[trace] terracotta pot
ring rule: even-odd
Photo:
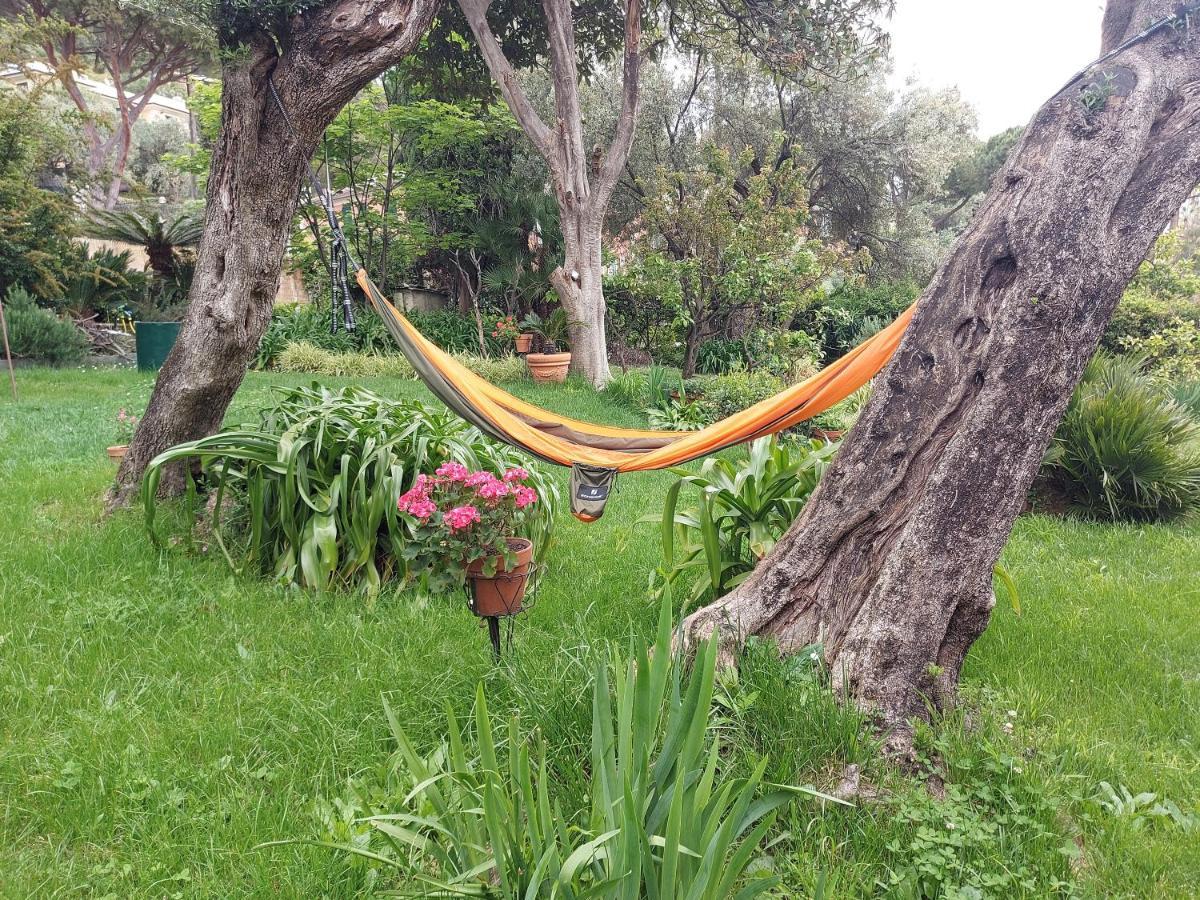
[[[533,338],[533,333],[521,333],[515,339],[515,349],[518,354],[525,354],[529,352]]]
[[[831,442],[839,440],[843,437],[844,432],[839,430],[829,430],[816,428],[812,432],[812,437],[819,438]]]
[[[519,538],[507,538],[508,548],[516,553],[516,559],[511,568],[505,568],[503,556],[491,557],[478,560],[468,566],[467,573],[472,601],[472,612],[481,617],[509,616],[520,612],[527,587],[533,552],[531,541]],[[483,573],[490,560],[497,560],[494,575],[488,576]]]
[[[128,445],[116,445],[107,447],[107,454],[110,459],[119,462],[124,458],[128,449]]]
[[[571,359],[571,353],[540,354],[531,353],[526,356],[527,365],[534,382],[565,382]]]

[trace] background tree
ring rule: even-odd
[[[217,428],[268,323],[279,282],[281,264],[308,164],[324,131],[342,107],[373,79],[413,50],[430,24],[438,4],[421,0],[334,0],[327,2],[264,4],[223,2],[214,12],[222,60],[222,127],[212,151],[204,228],[186,314],[178,341],[159,374],[150,401],[118,474],[112,502],[127,502],[136,491],[147,462],[167,447],[212,433]]]
[[[896,752],[911,748],[912,722],[952,703],[964,657],[987,625],[993,605],[992,571],[1062,413],[1125,287],[1157,237],[1200,180],[1200,101],[1192,88],[1200,77],[1200,40],[1172,3],[1156,0],[1109,0],[1104,17],[1102,49],[1113,52],[1152,21],[1170,17],[1171,25],[1120,51],[1062,89],[1035,115],[978,212],[924,294],[896,355],[877,381],[873,397],[804,512],[755,572],[732,593],[689,617],[685,627],[692,637],[718,631],[729,644],[751,634],[773,636],[786,651],[821,641],[837,687],[877,716]]]
[[[705,54],[731,46],[752,49],[758,59],[774,69],[794,74],[823,66],[836,71],[857,65],[882,43],[871,16],[890,4],[868,0],[812,3],[800,0],[779,7],[756,3],[715,4],[694,0],[647,10],[639,0],[624,0],[615,12],[624,27],[619,108],[610,136],[588,148],[583,121],[576,29],[615,15],[612,7],[600,4],[576,9],[566,0],[543,0],[542,7],[549,37],[549,62],[554,109],[551,126],[537,113],[488,18],[488,0],[458,0],[490,72],[518,122],[548,166],[564,242],[564,261],[550,276],[570,323],[573,369],[599,387],[609,379],[602,279],[601,239],[608,207],[632,148],[640,99],[640,77],[644,56],[668,36],[677,44]],[[644,17],[655,25],[655,40],[643,47]]]
[[[88,170],[95,181],[97,197],[107,209],[113,207],[120,193],[133,142],[134,128],[158,89],[197,71],[208,58],[211,41],[206,30],[189,26],[193,19],[160,15],[161,10],[145,9],[117,0],[0,0],[0,13],[9,20],[7,44],[19,50],[26,46],[39,55],[83,116],[83,129],[89,147]],[[101,73],[115,87],[116,119],[81,88],[77,76],[90,69]]]

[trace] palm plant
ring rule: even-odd
[[[1200,423],[1143,370],[1138,360],[1101,354],[1092,360],[1071,400],[1043,466],[1043,473],[1085,517],[1111,520],[1153,521],[1178,517],[1200,509]]]
[[[146,251],[150,268],[162,279],[174,278],[180,273],[180,249],[195,247],[203,234],[203,221],[199,208],[189,205],[178,209],[169,215],[164,215],[164,209],[157,205],[146,204],[139,207],[123,210],[93,210],[89,215],[86,230],[90,237],[142,246]]]

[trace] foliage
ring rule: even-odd
[[[889,896],[967,898],[990,896],[1073,896],[1067,859],[1061,851],[1064,840],[1054,821],[1062,812],[1023,771],[1027,763],[1004,748],[981,747],[980,752],[962,754],[946,736],[927,737],[921,760],[921,782],[936,779],[941,790],[919,790],[905,794],[889,813],[905,826],[906,835],[892,840],[886,846],[888,875],[878,881],[878,889]],[[1059,861],[1048,871],[1010,862],[1010,855],[1025,859],[1043,857]]]
[[[642,189],[647,198],[642,228],[631,239],[623,279],[631,291],[659,295],[684,335],[684,375],[693,375],[701,342],[717,334],[728,334],[735,318],[743,330],[763,329],[770,332],[786,328],[798,312],[816,301],[821,281],[837,270],[852,269],[864,261],[839,247],[824,244],[807,230],[809,218],[803,173],[788,161],[745,176],[753,157],[749,150],[737,158],[722,148],[708,147],[701,168],[685,171],[658,170]]]
[[[813,418],[811,422],[814,426],[828,431],[841,432],[847,432],[852,428],[871,396],[872,384],[868,383],[854,392],[834,406]]]
[[[476,692],[473,741],[466,740],[454,712],[447,712],[447,739],[432,754],[422,755],[389,708],[389,722],[398,747],[382,798],[367,800],[364,791],[340,806],[370,814],[341,826],[323,843],[391,868],[408,885],[447,896],[487,896],[508,898],[689,897],[704,900],[757,897],[778,884],[778,878],[754,866],[756,854],[778,811],[802,794],[828,798],[808,789],[763,784],[764,760],[745,779],[727,776],[711,724],[716,661],[716,641],[701,645],[690,674],[673,651],[670,600],[663,601],[652,653],[641,647],[625,664],[597,664],[592,687],[592,726],[589,765],[591,812],[563,807],[543,738],[525,731],[515,715],[499,735],[480,683]]]
[[[212,534],[232,569],[270,573],[279,581],[318,589],[355,588],[373,597],[389,579],[405,580],[423,574],[410,569],[405,525],[400,518],[396,500],[419,478],[450,458],[474,467],[503,471],[522,462],[516,453],[492,443],[452,414],[410,401],[388,401],[362,389],[327,390],[316,386],[283,391],[254,425],[225,429],[216,435],[180,445],[158,456],[147,469],[143,490],[148,530],[155,536],[156,492],[165,465],[194,458],[200,462],[213,495],[208,514]],[[529,480],[542,500],[522,531],[544,553],[557,500],[557,486],[534,467]],[[234,501],[234,509],[226,510],[226,499]]]
[[[1169,390],[1171,397],[1182,407],[1187,410],[1196,419],[1200,422],[1200,380],[1178,382],[1170,385]]]
[[[697,402],[703,410],[708,421],[717,421],[728,417],[781,392],[787,386],[781,379],[766,372],[757,371],[753,372],[737,372],[722,376],[703,376],[687,380],[687,391],[698,397]]]
[[[166,118],[155,121],[138,122],[133,131],[132,149],[127,170],[128,181],[132,182],[131,188],[139,194],[164,199],[170,203],[179,203],[187,198],[185,174],[174,161],[188,149],[188,132],[175,120]]]
[[[13,92],[0,89],[0,290],[15,285],[31,292],[42,300],[55,300],[66,290],[80,256],[71,204],[68,198],[37,186],[43,175],[64,152],[55,135],[57,128],[38,104]]]
[[[396,354],[377,355],[359,352],[339,352],[327,350],[303,341],[289,344],[276,356],[273,368],[283,372],[341,377],[389,377],[405,379],[415,379],[416,375],[412,367],[402,355]]]
[[[136,306],[144,296],[148,286],[145,274],[130,268],[130,251],[98,250],[90,254],[85,246],[81,252],[77,268],[71,277],[61,298],[61,306],[72,315],[82,317],[96,315],[111,322]]]
[[[72,322],[58,318],[50,311],[37,307],[33,297],[21,287],[11,285],[5,294],[4,305],[10,349],[13,356],[58,366],[73,364],[83,360],[88,347],[88,340]]]
[[[142,247],[146,251],[150,268],[162,279],[178,278],[184,267],[183,251],[195,247],[199,242],[204,226],[200,209],[192,205],[186,205],[169,211],[158,204],[145,204],[141,206],[120,210],[92,210],[85,226],[90,236],[99,239],[127,243]]]
[[[493,384],[512,384],[528,380],[528,372],[524,360],[518,356],[480,357],[469,354],[455,354],[455,358],[468,369],[483,379]]]
[[[915,301],[920,292],[918,285],[910,280],[878,281],[868,284],[846,281],[830,294],[827,301],[801,317],[801,326],[820,337],[822,348],[822,361],[827,364],[842,356],[869,336],[866,332],[880,324],[888,325]]]
[[[1186,832],[1200,831],[1200,816],[1183,811],[1178,804],[1168,798],[1160,798],[1155,792],[1144,792],[1134,795],[1124,784],[1115,788],[1106,781],[1101,781],[1096,802],[1105,812],[1114,817],[1128,820],[1134,831],[1155,824],[1178,828]]]
[[[1139,367],[1138,361],[1100,354],[1089,364],[1082,381],[1072,397],[1041,471],[1044,478],[1064,494],[1073,507],[1086,517],[1116,521],[1159,521],[1187,515],[1200,508],[1200,424]]]
[[[822,476],[838,445],[816,441],[803,444],[782,443],[775,437],[763,437],[751,443],[747,460],[737,463],[722,457],[708,458],[697,475],[676,468],[670,470],[680,478],[669,488],[660,523],[664,559],[655,576],[667,585],[672,585],[682,576],[697,575],[690,600],[715,599],[739,584],[771,549],[795,519]],[[686,485],[699,489],[696,505],[679,508],[679,494]]]
[[[525,317],[521,324],[522,330],[534,334],[533,347],[538,353],[547,353],[570,352],[567,312],[563,306],[556,306],[550,314],[544,317],[532,311]]]
[[[669,397],[657,405],[645,408],[650,428],[657,430],[680,431],[692,431],[699,430],[708,424],[703,407],[698,402],[687,400],[686,396],[681,395],[678,399]]]
[[[422,334],[441,349],[453,353],[479,354],[480,350],[477,327],[474,321],[451,310],[441,310],[432,312],[406,311],[406,316]],[[512,352],[511,344],[491,335],[500,316],[490,314],[483,316],[485,347],[489,355],[500,356]]]
[[[1126,289],[1111,318],[1102,341],[1102,347],[1111,352],[1143,357],[1164,377],[1176,379],[1195,377],[1200,370],[1200,269],[1197,260],[1183,252],[1178,234],[1171,232],[1159,238],[1151,255],[1142,265]]]

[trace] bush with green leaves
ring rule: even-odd
[[[1169,393],[1174,400],[1191,414],[1194,419],[1200,421],[1200,379],[1182,381],[1172,384],[1169,389]]]
[[[920,287],[910,279],[863,284],[849,281],[842,284],[822,303],[801,312],[796,324],[811,334],[819,336],[823,354],[822,361],[828,363],[841,356],[860,342],[866,325],[873,325],[879,321],[890,323],[912,304],[920,293]]]
[[[338,377],[391,377],[410,380],[416,378],[415,372],[405,357],[397,353],[381,355],[358,352],[339,352],[328,350],[303,341],[287,345],[275,358],[274,368],[279,372],[319,375]]]
[[[458,353],[478,354],[480,349],[477,322],[450,309],[428,312],[412,311],[405,314],[415,327],[430,341],[447,352]],[[499,317],[494,314],[484,314],[483,319],[484,345],[489,355],[501,355],[511,353],[512,343],[491,336]]]
[[[421,473],[431,474],[444,461],[455,460],[473,468],[501,472],[516,465],[526,468],[541,500],[520,536],[531,538],[540,556],[547,550],[559,494],[556,481],[515,451],[487,439],[456,416],[415,401],[390,401],[357,387],[334,391],[315,386],[282,391],[255,424],[229,428],[212,436],[179,445],[154,458],[147,469],[142,490],[148,530],[159,541],[155,525],[158,486],[166,465],[199,461],[210,496],[204,512],[208,530],[232,569],[272,575],[281,582],[318,589],[353,588],[374,597],[386,582],[413,583],[428,574],[408,567],[405,549],[405,529],[397,514],[397,501]],[[188,503],[189,537],[198,515],[195,503]],[[195,492],[190,468],[185,468],[191,495]]]
[[[763,437],[750,444],[748,458],[737,462],[723,457],[709,457],[697,474],[681,469],[670,470],[681,477],[669,488],[661,516],[642,519],[660,524],[664,560],[654,577],[669,587],[683,577],[695,575],[690,600],[718,597],[739,584],[772,548],[800,512],[840,445],[821,441],[799,443],[783,442],[774,437]],[[694,505],[680,507],[680,495],[685,486],[698,488]]]
[[[56,366],[68,365],[80,362],[86,355],[89,345],[87,338],[71,321],[61,319],[48,310],[38,307],[30,293],[12,284],[5,294],[4,303],[10,349],[14,357]]]
[[[548,764],[544,739],[512,716],[504,726],[494,721],[481,684],[476,692],[472,735],[466,735],[452,711],[447,716],[447,737],[441,746],[423,754],[388,709],[391,730],[399,748],[383,785],[362,785],[327,818],[331,833],[316,843],[349,853],[386,872],[401,893],[430,896],[473,896],[525,900],[532,898],[686,898],[716,900],[762,896],[780,880],[755,861],[779,810],[805,794],[840,803],[810,789],[764,784],[765,759],[742,778],[728,774],[712,712],[717,650],[715,640],[701,645],[690,671],[673,650],[670,599],[663,601],[653,652],[641,647],[626,663],[598,664],[593,681],[590,756],[580,763],[590,781],[590,810],[563,808],[559,780]]]
[[[1182,517],[1200,509],[1200,425],[1187,409],[1175,401],[1158,381],[1143,371],[1138,360],[1101,354],[1093,359],[1072,398],[1042,467],[1042,478],[1059,491],[1077,512],[1089,518],[1117,521],[1159,521]]]
[[[726,418],[782,391],[786,386],[783,380],[767,372],[755,371],[751,372],[740,372],[719,376],[701,376],[688,380],[686,387],[689,394],[697,397],[697,402],[704,411],[706,420],[711,422]]]

